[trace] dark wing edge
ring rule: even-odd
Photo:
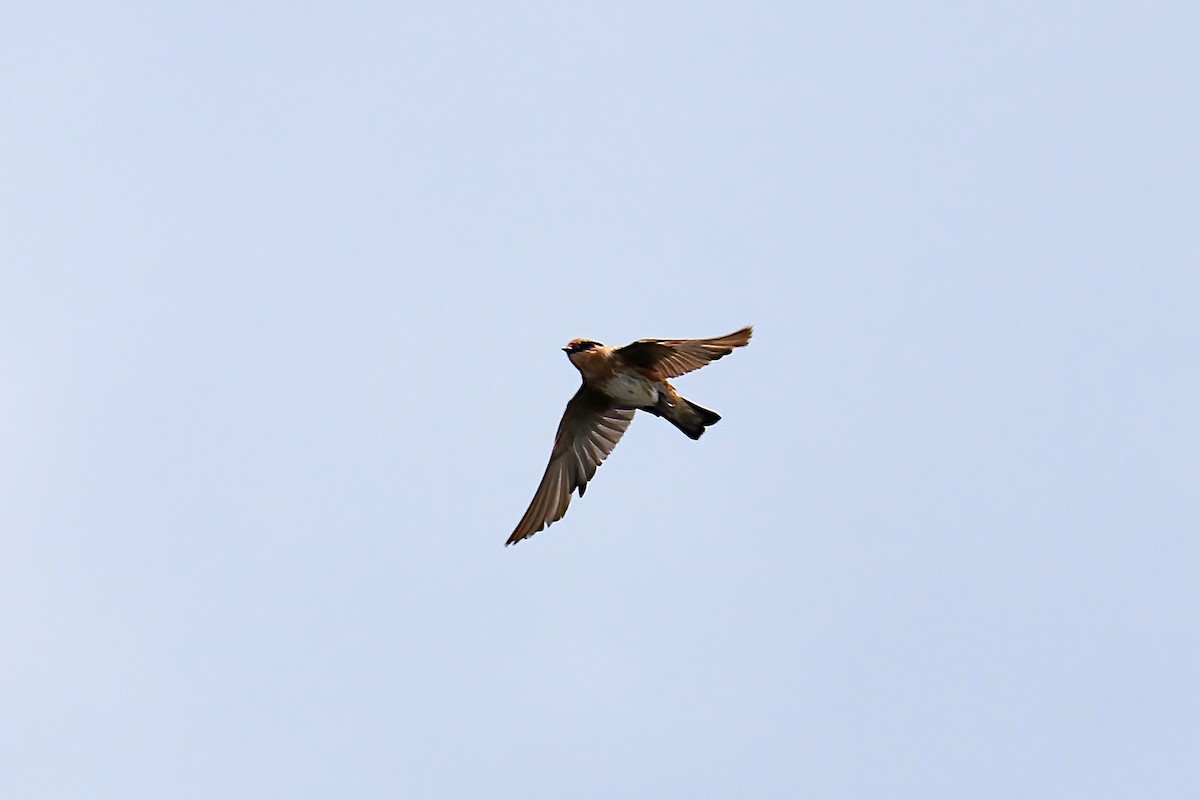
[[[700,368],[731,353],[735,348],[747,345],[753,334],[753,326],[748,326],[740,330],[724,336],[707,339],[683,340],[665,340],[647,339],[639,340],[617,350],[618,354],[637,367],[653,371],[659,379],[668,379],[677,377]]]
[[[594,475],[597,468],[611,452],[633,419],[635,410],[611,408],[607,397],[582,385],[567,405],[558,429],[550,459],[537,490],[528,508],[506,543],[512,545],[539,532],[565,515],[573,492],[577,489],[582,497],[588,482]]]

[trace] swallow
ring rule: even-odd
[[[589,339],[573,339],[563,350],[582,376],[582,384],[567,405],[557,431],[549,462],[529,507],[505,545],[512,545],[538,532],[564,517],[575,489],[582,498],[590,480],[625,432],[638,409],[666,420],[694,441],[700,438],[706,429],[720,420],[721,416],[682,397],[668,380],[700,368],[749,343],[754,329],[747,327],[729,335],[708,339],[684,340],[642,339],[617,349]]]

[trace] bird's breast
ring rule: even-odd
[[[653,382],[641,375],[630,372],[619,371],[599,382],[598,388],[618,405],[625,407],[644,407],[656,405],[660,393]]]

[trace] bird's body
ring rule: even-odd
[[[617,371],[594,385],[618,407],[640,408],[655,405],[658,401],[660,393],[655,381],[633,370]]]
[[[531,504],[507,543],[515,544],[563,517],[576,488],[582,497],[589,480],[623,434],[638,409],[666,419],[692,439],[697,439],[722,417],[681,397],[668,379],[690,372],[726,355],[749,342],[753,329],[748,327],[727,336],[701,340],[641,340],[617,349],[586,339],[574,339],[563,349],[582,376],[583,384],[567,406],[559,426],[549,464]]]

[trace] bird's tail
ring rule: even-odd
[[[671,405],[661,401],[656,407],[644,409],[655,415],[665,418],[686,435],[693,440],[699,439],[707,427],[721,420],[720,415],[683,398],[679,398],[681,402]]]

